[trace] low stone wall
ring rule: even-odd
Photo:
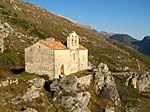
[[[0,87],[5,87],[12,84],[18,84],[18,79],[13,79],[7,78],[7,80],[0,82]]]
[[[78,83],[84,86],[89,86],[91,83],[93,79],[93,75],[88,75],[86,76],[85,76],[78,78]]]

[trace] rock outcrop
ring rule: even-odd
[[[30,40],[32,43],[36,42],[38,38],[33,37],[25,35],[21,33],[14,30],[11,26],[11,25],[6,22],[4,22],[4,21],[0,19],[0,52],[2,52],[3,53],[6,49],[11,48],[15,45],[11,44],[10,43],[8,48],[8,45],[6,48],[5,44],[8,43],[9,43],[10,39],[9,41],[8,37],[11,38],[9,37],[14,37],[18,38],[21,43],[25,43],[26,39]],[[11,42],[12,44],[12,39]]]
[[[36,98],[40,97],[40,94],[39,89],[42,89],[43,86],[45,82],[46,81],[42,78],[35,78],[28,81],[28,82],[30,85],[30,89],[29,87],[27,91],[22,97],[22,98],[25,102],[29,101],[29,102]]]
[[[74,92],[77,88],[77,77],[73,76],[67,76],[69,77],[65,77],[61,79],[54,79],[52,84],[50,86],[51,91],[61,91],[70,92]]]
[[[54,79],[51,85],[50,86],[51,91],[52,91],[56,92],[54,94],[54,100],[57,100],[61,105],[65,107],[71,112],[84,112],[87,107],[89,101],[91,96],[89,92],[85,91],[81,91],[77,86],[77,77],[75,76],[67,76],[69,77],[65,77],[60,79]]]
[[[102,63],[100,64],[99,64],[97,69],[93,70],[95,71],[95,77],[94,79],[95,87],[97,94],[101,93],[104,94],[105,97],[112,100],[114,103],[114,104],[119,106],[121,105],[121,101],[118,93],[117,87],[114,81],[114,79],[106,64]]]
[[[140,77],[137,78],[137,82],[139,87],[139,91],[142,92],[150,92],[150,74],[149,73],[145,73],[138,76]]]
[[[40,91],[38,91],[42,89],[45,82],[46,81],[42,78],[33,78],[35,79],[30,79],[27,83],[29,84],[29,88],[27,89],[26,93],[22,94],[24,95],[21,94],[17,96],[15,97],[17,98],[11,99],[11,103],[14,104],[18,104],[22,102],[22,101],[26,102],[30,102],[34,100],[35,99],[40,97]]]
[[[139,74],[136,72],[130,72],[127,74],[125,74],[127,78],[128,77],[126,82],[126,86],[129,86],[127,85],[131,84],[135,87],[133,88],[138,88],[139,90],[139,92],[150,92],[150,73],[145,73]]]

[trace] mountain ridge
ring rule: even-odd
[[[111,40],[122,44],[133,48],[138,51],[146,55],[150,56],[150,51],[147,49],[150,49],[150,36],[145,36],[141,41],[136,39],[135,38],[130,36],[131,35],[123,34],[116,34],[109,37],[110,41]]]

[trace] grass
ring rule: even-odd
[[[133,88],[133,86],[131,85],[127,86],[125,85],[126,77],[125,77],[122,75],[115,75],[114,77],[116,85],[117,85],[118,92],[121,100],[122,106],[122,107],[117,108],[123,110],[124,110],[125,106],[133,107],[137,107],[139,103],[138,90],[138,89]]]
[[[150,70],[150,57],[143,54],[131,48],[127,47],[124,46],[116,43],[113,43],[117,45],[117,47],[118,47],[128,52],[129,54],[130,52],[130,57],[133,58],[137,59],[141,62],[145,64],[148,69]]]
[[[18,54],[18,51],[12,49],[12,50],[6,52],[0,55],[0,68],[3,69],[9,69],[7,70],[13,69],[17,69],[24,66],[24,60],[23,56],[24,58],[23,54]]]
[[[109,107],[113,106],[113,103],[109,100],[105,98],[99,94],[96,94],[95,90],[91,87],[87,88],[87,91],[90,92],[91,96],[88,106],[88,108],[94,112],[103,112],[107,106],[111,106]]]
[[[14,74],[12,75],[15,79],[16,78],[23,80],[26,80],[27,82],[27,80],[39,77],[39,75],[34,73],[23,72],[20,74]]]

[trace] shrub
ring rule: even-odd
[[[34,36],[38,36],[39,38],[44,39],[46,38],[46,36],[38,31],[37,29],[34,29],[30,31],[30,34]]]
[[[30,27],[28,23],[24,20],[19,19],[15,18],[10,18],[9,21],[10,22],[13,24],[14,24],[26,30],[28,30]],[[17,16],[16,13],[15,16]]]

